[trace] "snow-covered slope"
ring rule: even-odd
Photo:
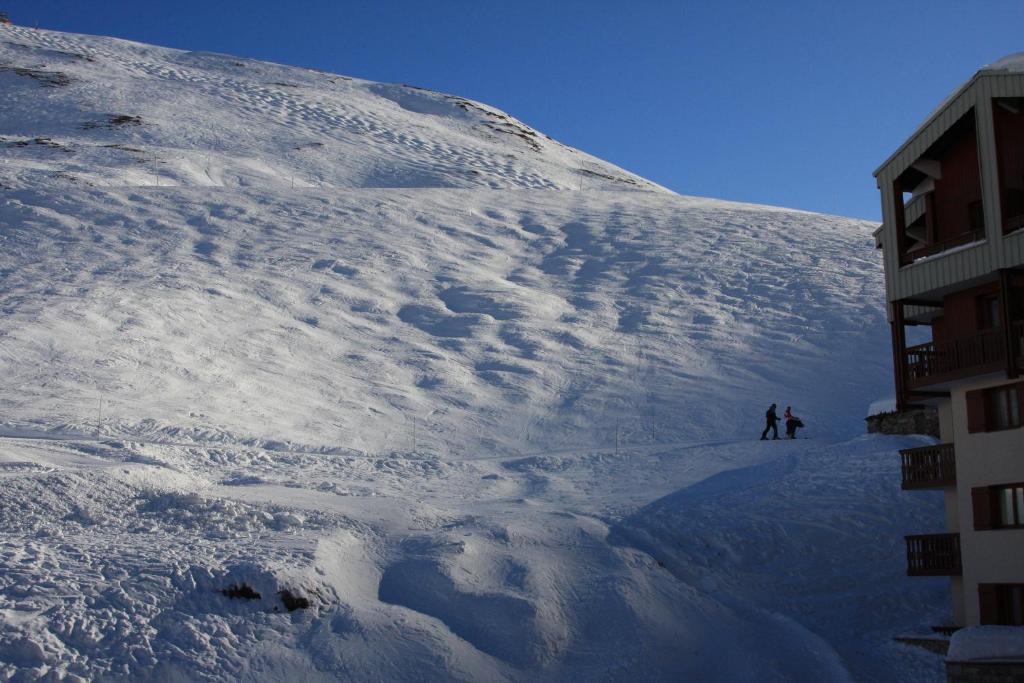
[[[822,617],[825,603],[740,605],[735,577],[757,569],[731,561],[716,588],[684,568],[688,551],[657,552],[695,503],[685,492],[643,509],[644,505],[726,471],[750,472],[773,489],[787,486],[773,462],[782,455],[813,470],[806,453],[847,453],[872,467],[835,470],[829,487],[888,492],[863,501],[865,515],[831,518],[827,527],[867,545],[875,535],[940,523],[936,499],[899,497],[892,440],[853,441],[868,403],[886,393],[890,382],[880,266],[866,222],[780,209],[682,197],[554,141],[494,108],[453,96],[218,55],[189,53],[109,39],[0,26],[0,430],[0,456],[0,675],[236,679],[538,680],[715,678],[844,680],[851,672],[902,681],[922,660],[877,646],[914,618],[913,600],[938,604],[933,583],[908,599],[897,556],[852,554],[849,591],[889,606],[837,625]],[[815,445],[756,443],[766,405],[775,401],[802,414]],[[731,544],[762,543],[731,520],[706,532]],[[792,551],[819,538],[801,524],[783,547]],[[780,562],[763,570],[766,591],[790,571]],[[799,570],[810,581],[829,564],[806,562]],[[791,497],[817,509],[810,485]],[[877,577],[892,581],[867,591],[857,583]],[[289,613],[297,595],[310,603]]]
[[[0,83],[5,93],[0,113],[7,148],[27,142],[24,154],[6,154],[20,179],[52,182],[57,171],[64,180],[103,186],[170,185],[231,187],[372,188],[416,187],[530,189],[565,189],[598,184],[608,187],[658,189],[652,183],[550,139],[507,114],[477,102],[409,86],[374,83],[320,72],[213,54],[185,52],[118,40],[6,27],[0,35]],[[30,159],[38,150],[48,150],[50,158]]]
[[[887,385],[879,271],[866,224],[832,217],[634,191],[645,183],[606,164],[576,192],[582,155],[541,137],[499,134],[491,121],[506,116],[481,105],[424,91],[341,79],[327,74],[115,41],[7,28],[0,58],[6,64],[0,132],[4,139],[4,307],[9,322],[0,361],[8,381],[2,420],[95,427],[122,434],[162,430],[330,445],[371,451],[410,446],[412,421],[418,423],[417,445],[461,454],[483,448],[514,452],[609,442],[608,428],[618,420],[621,440],[679,439],[752,433],[768,402],[792,402],[820,432],[856,429],[865,404]]]

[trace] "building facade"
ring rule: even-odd
[[[927,404],[939,407],[940,445],[901,451],[903,489],[942,489],[945,496],[945,529],[924,530],[907,538],[908,574],[950,577],[954,625],[998,624],[1024,625],[1024,55],[1016,55],[984,68],[948,98],[875,173],[882,199],[883,223],[875,235],[883,254],[898,409]]]

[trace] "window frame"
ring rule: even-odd
[[[1006,431],[1005,430],[1024,428],[1024,383],[1016,382],[967,392],[965,398],[966,402],[968,429],[969,433]],[[1000,396],[1006,397],[1000,402]]]
[[[970,488],[973,526],[975,531],[989,530],[1024,529],[1024,482],[1016,482],[976,487]],[[1003,523],[1003,492],[1010,490],[1011,518],[1016,521],[1009,523]]]
[[[978,331],[983,331],[997,329],[1001,327],[1001,322],[1002,315],[1001,304],[999,294],[989,294],[977,295],[976,300],[976,327]]]
[[[987,583],[978,583],[978,589],[980,620],[981,624],[1020,626],[1024,625],[1024,584],[1020,583],[991,584]]]
[[[990,487],[991,491],[993,510],[993,528],[1003,529],[1024,528],[1024,483],[1016,483],[1014,484],[1003,484]],[[1010,518],[1016,521],[1006,524],[1003,520],[1005,509],[1003,505],[1003,495],[1005,491],[1010,491]]]

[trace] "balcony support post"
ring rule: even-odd
[[[909,244],[906,234],[906,217],[905,213],[906,209],[903,199],[903,193],[902,182],[898,176],[892,183],[892,188],[894,204],[894,212],[896,239],[897,257],[899,266],[907,265],[911,260],[908,255]]]
[[[999,269],[999,295],[1001,306],[1002,326],[1004,330],[1004,339],[1006,359],[1006,370],[1008,379],[1016,379],[1019,375],[1019,369],[1017,365],[1017,355],[1014,342],[1013,308],[1011,298],[1013,294],[1011,279],[1011,271],[1007,269]]]
[[[901,412],[907,409],[909,403],[906,388],[906,365],[907,361],[905,331],[905,317],[903,300],[892,301],[893,311],[891,325],[891,332],[893,352],[893,361],[895,380],[896,402],[896,411]]]

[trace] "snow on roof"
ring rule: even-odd
[[[896,401],[894,397],[887,397],[873,401],[868,407],[867,416],[871,416],[886,412],[894,412],[896,409]]]
[[[956,662],[980,660],[1024,660],[1024,627],[987,625],[970,627],[959,630],[952,636],[946,660]]]
[[[1024,52],[1019,52],[1005,56],[993,63],[982,67],[978,72],[1003,72],[1024,73]]]

